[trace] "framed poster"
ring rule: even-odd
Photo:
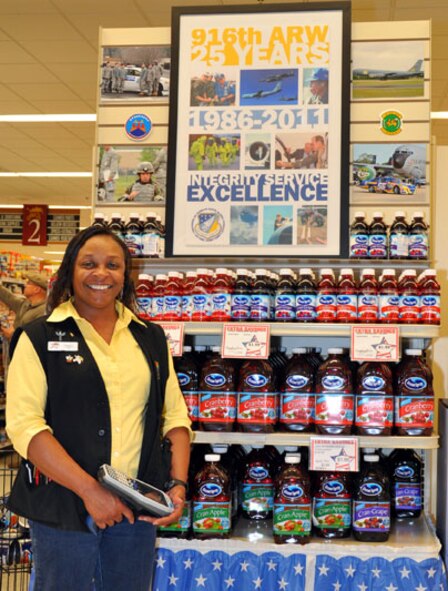
[[[284,5],[173,8],[172,59],[167,206],[167,256],[347,256],[349,182],[350,4],[345,2]]]

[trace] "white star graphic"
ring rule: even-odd
[[[184,568],[187,569],[191,569],[193,564],[193,562],[189,557],[187,560],[183,561],[184,565],[185,565]]]
[[[362,583],[358,585],[359,590],[362,591],[368,591],[368,587],[363,583]]]
[[[214,566],[213,570],[217,570],[221,571],[221,567],[223,563],[218,560],[217,560],[211,564]]]
[[[278,581],[279,587],[279,589],[285,590],[288,584],[289,584],[286,580],[282,578],[282,579]]]
[[[170,575],[169,580],[169,584],[172,585],[176,586],[176,583],[179,578],[174,575],[174,573]]]
[[[405,565],[400,572],[402,580],[404,578],[409,578],[410,570],[406,569]]]
[[[391,583],[387,588],[386,586],[386,591],[398,591],[398,588]]]
[[[196,578],[195,578],[198,587],[201,586],[205,587],[205,583],[207,579],[202,576],[204,575],[200,574],[200,576]]]
[[[162,558],[164,557],[159,556],[157,559],[157,567],[164,568],[164,565],[166,561],[167,560]]]
[[[327,566],[323,565],[319,567],[319,575],[322,575],[327,576],[329,569]]]
[[[374,577],[379,578],[380,578],[381,570],[377,568],[373,569],[371,571]]]
[[[340,591],[341,587],[341,585],[338,580],[336,583],[333,583],[334,591]]]
[[[263,580],[259,577],[257,579],[253,580],[254,586],[255,584],[255,589],[260,589]]]
[[[250,565],[251,564],[245,561],[241,563],[240,564],[242,573],[243,572],[247,572],[247,570]]]
[[[428,571],[427,569],[428,578],[433,578],[436,573],[436,570],[431,567]]]
[[[415,588],[415,591],[427,591],[427,587],[425,587],[421,584],[419,584],[419,586]]]
[[[348,568],[344,569],[347,574],[348,577],[353,577],[356,571],[356,569],[352,567],[352,565],[351,564]]]
[[[295,575],[298,575],[299,573],[301,576],[304,569],[304,566],[299,563],[294,566]]]
[[[233,587],[233,585],[235,581],[235,579],[231,577],[228,577],[225,581],[227,588]]]
[[[267,561],[268,571],[274,570],[275,571],[277,567],[277,563],[270,559],[268,563]]]

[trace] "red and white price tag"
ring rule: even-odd
[[[178,356],[182,356],[183,352],[184,323],[171,323],[158,323],[163,329],[169,344],[171,353],[173,357]]]
[[[265,359],[269,357],[270,335],[270,326],[266,324],[224,324],[223,329],[222,348],[221,357],[236,358],[252,358]]]
[[[351,330],[351,359],[355,361],[366,361],[389,362],[399,361],[400,357],[400,353],[399,326],[372,325],[368,326],[364,325],[362,326],[353,326]]]
[[[354,472],[359,471],[359,441],[357,437],[339,437],[310,436],[310,449],[309,470],[327,471]]]

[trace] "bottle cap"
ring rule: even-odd
[[[342,268],[340,271],[340,275],[353,275],[353,269],[349,268]]]
[[[327,351],[328,354],[343,354],[343,348],[333,347],[334,348],[329,348]]]
[[[94,219],[103,220],[106,218],[105,213],[99,212],[95,212],[94,217]]]
[[[167,275],[163,274],[156,274],[156,278],[155,276],[156,281],[162,281],[167,280]]]
[[[133,212],[129,214],[129,218],[132,219],[139,218],[140,216],[140,214],[136,212]]]
[[[383,212],[376,211],[378,212],[374,212],[372,216],[374,218],[383,218]]]
[[[139,280],[146,281],[144,280],[150,281],[152,276],[148,274],[142,273],[138,275],[138,280]]]
[[[334,273],[333,269],[329,268],[322,268],[320,272],[321,276],[326,275],[334,275]]]
[[[189,345],[184,345],[183,347],[183,351],[184,353],[188,353],[192,351],[192,347]]]
[[[212,447],[213,453],[221,456],[226,453],[227,453],[228,449],[228,445],[226,444],[219,444],[215,445],[212,445]]]
[[[369,462],[378,462],[380,458],[379,459],[379,455],[375,454],[368,454],[363,456],[364,461]]]
[[[417,212],[414,212],[412,217],[413,219],[418,218],[424,218],[424,213],[420,211],[415,211]]]
[[[152,218],[156,219],[156,215],[157,215],[156,213],[152,211],[148,211],[147,213],[146,211],[146,218]]]
[[[279,272],[280,275],[293,275],[293,272],[291,268],[281,268]]]
[[[384,269],[382,273],[384,275],[386,275],[395,276],[396,272],[395,269]]]
[[[219,461],[221,457],[219,454],[205,454],[204,459],[207,462],[219,462]]]
[[[228,269],[222,268],[216,268],[215,272],[216,276],[218,274],[226,274],[227,270]]]
[[[366,268],[362,270],[362,276],[367,275],[375,275],[375,270],[372,268]]]
[[[117,212],[113,212],[111,215],[111,219],[120,219],[121,221],[122,217],[121,213]]]
[[[245,268],[237,268],[236,271],[237,275],[246,275],[248,274],[248,270]]]
[[[293,354],[306,354],[307,350],[306,348],[302,347],[296,347],[298,348],[293,348],[292,351]]]
[[[354,217],[357,218],[365,218],[365,212],[363,211],[357,211],[359,212],[355,212]]]
[[[287,454],[285,457],[285,463],[288,464],[299,464],[301,460],[301,455],[297,453],[293,453],[295,454]]]
[[[371,454],[369,455],[375,454],[375,448],[364,448],[364,454],[368,455]]]
[[[284,451],[290,454],[292,453],[296,455],[297,455],[298,447],[299,446],[285,446],[284,450],[286,450]]]
[[[303,268],[299,269],[299,275],[313,275],[312,269],[310,268]]]
[[[405,349],[404,354],[410,356],[421,356],[422,354],[422,350],[420,349]]]
[[[404,212],[400,210],[395,212],[395,217],[404,217],[402,218],[406,217],[406,216],[405,212]]]

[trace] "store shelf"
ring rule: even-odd
[[[220,432],[212,432],[194,431],[194,443],[225,444],[231,445],[234,444],[249,445],[298,446],[310,446],[310,436],[316,436],[316,433],[287,433],[283,432],[273,433]],[[386,437],[380,436],[359,436],[359,444],[361,448],[410,448],[423,450],[432,449],[438,449],[439,435],[431,435],[433,436],[421,437],[393,436]]]

